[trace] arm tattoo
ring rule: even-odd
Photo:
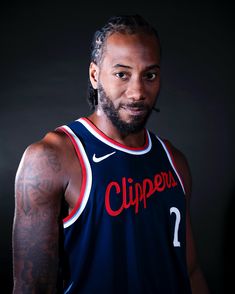
[[[48,163],[52,169],[53,170],[57,173],[61,170],[61,165],[58,159],[58,155],[56,154],[52,148],[47,148],[47,157]]]
[[[49,195],[53,190],[53,182],[50,178],[50,174],[57,173],[61,172],[61,165],[57,154],[51,149],[46,148],[48,150],[44,150],[38,154],[34,161],[30,160],[26,162],[20,175],[19,176],[16,187],[16,193],[20,194],[21,202],[21,206],[23,210],[26,215],[30,213],[31,205],[30,203],[40,204],[47,203],[50,197],[43,197],[43,195]]]
[[[57,293],[55,288],[58,269],[59,224],[60,202],[61,187],[57,187],[56,178],[61,170],[61,164],[56,152],[51,149],[45,148],[30,157],[26,158],[18,175],[16,183],[16,206],[13,233],[13,249],[14,271],[15,280],[17,281],[14,289],[16,293]]]

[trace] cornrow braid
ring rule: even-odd
[[[96,31],[93,37],[91,45],[90,62],[94,62],[97,65],[101,63],[105,48],[106,41],[109,36],[115,33],[129,34],[144,33],[154,35],[159,41],[159,36],[157,30],[153,27],[140,15],[136,14],[137,15],[128,15],[112,16],[102,28]],[[92,87],[90,80],[88,80],[88,97],[87,99],[89,104],[92,111],[94,111],[96,106],[98,103],[98,97],[97,90]]]

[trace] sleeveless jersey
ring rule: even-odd
[[[175,293],[191,293],[186,263],[186,202],[183,184],[177,171],[172,158],[163,141],[146,129],[146,144],[141,148],[132,148],[124,146],[108,137],[98,129],[86,118],[81,118],[59,128],[69,136],[75,148],[82,170],[82,181],[81,190],[76,205],[70,214],[64,220],[64,248],[65,262],[64,267],[66,272],[65,279],[64,293],[89,294],[97,293],[108,294],[141,294],[158,293],[162,294]]]

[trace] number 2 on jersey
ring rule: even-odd
[[[175,215],[175,224],[174,229],[173,246],[175,247],[179,247],[181,246],[179,241],[178,238],[178,234],[179,226],[181,218],[180,211],[175,207],[171,207],[170,210],[170,216],[173,212]]]

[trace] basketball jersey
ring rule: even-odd
[[[110,294],[138,294],[159,293],[163,294],[174,293],[191,293],[186,263],[186,202],[183,184],[177,171],[172,158],[163,141],[148,130],[145,130],[146,142],[142,148],[133,148],[122,145],[108,137],[91,123],[87,118],[81,118],[59,129],[67,134],[73,143],[82,171],[82,179],[81,190],[76,205],[69,215],[63,220],[64,232],[64,262],[65,280],[64,293],[89,294],[95,293]]]

